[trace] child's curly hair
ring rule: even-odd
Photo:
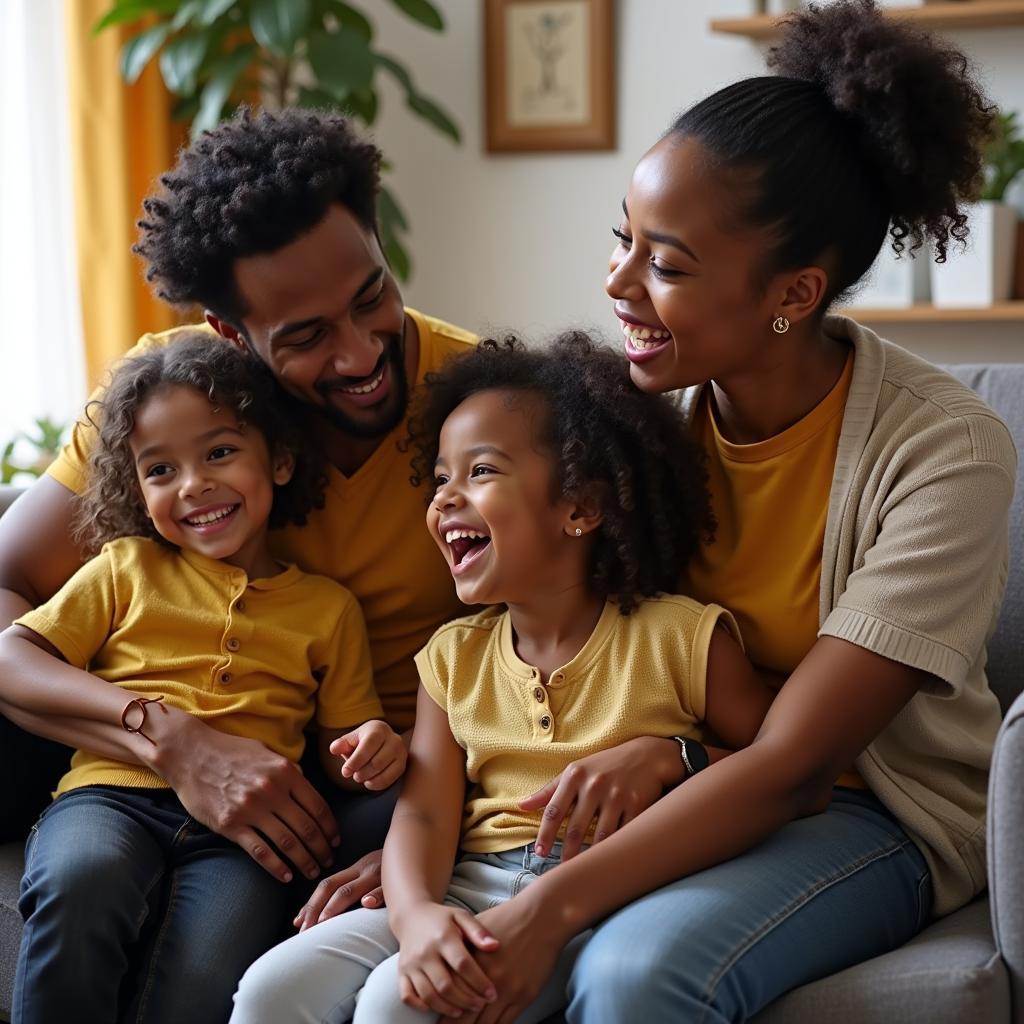
[[[580,499],[598,493],[603,520],[596,536],[590,568],[590,583],[595,594],[615,599],[624,615],[632,611],[639,597],[677,591],[681,572],[702,541],[710,540],[715,527],[702,457],[679,410],[664,396],[643,394],[631,383],[627,360],[612,350],[594,343],[586,333],[573,331],[560,335],[547,349],[528,349],[516,338],[482,341],[473,351],[449,361],[441,371],[428,375],[410,421],[414,486],[433,478],[441,429],[448,416],[471,395],[490,390],[537,393],[548,409],[538,439],[553,455],[552,495]]]
[[[316,446],[297,430],[302,418],[292,399],[279,388],[264,364],[225,341],[198,330],[187,332],[170,344],[128,357],[116,366],[104,394],[87,406],[86,419],[97,433],[90,457],[87,488],[76,509],[74,535],[88,553],[95,553],[104,543],[122,536],[144,536],[166,543],[148,518],[130,445],[137,412],[154,392],[182,385],[207,396],[213,405],[231,410],[242,423],[260,430],[271,452],[283,447],[294,456],[295,470],[289,483],[274,488],[270,527],[305,523],[309,510],[322,507],[326,481],[325,462]]]

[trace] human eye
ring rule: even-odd
[[[448,482],[449,478],[446,474],[440,473],[436,473],[434,476],[434,484],[435,490],[439,489]]]
[[[366,298],[358,304],[357,308],[362,311],[368,311],[374,309],[381,301],[383,297],[385,289],[385,284],[384,277],[382,274],[375,292]]]
[[[474,466],[470,474],[471,478],[475,478],[494,474],[495,470],[490,466],[481,464]]]
[[[612,227],[612,235],[617,239],[619,244],[624,248],[628,249],[632,243],[632,238],[627,233],[620,229]]]
[[[219,445],[210,450],[208,458],[213,461],[224,459],[236,451],[235,447],[228,445]]]
[[[155,464],[146,469],[144,475],[146,479],[157,479],[166,476],[172,472],[172,467],[166,464]]]
[[[321,340],[325,333],[323,327],[318,327],[312,334],[288,342],[282,347],[292,350],[305,350],[313,347]]]
[[[670,279],[682,276],[687,276],[685,272],[672,268],[666,267],[658,263],[653,256],[649,262],[650,267],[655,276],[662,280]]]

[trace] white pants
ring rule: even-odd
[[[235,995],[231,1024],[336,1024],[352,1020],[357,1024],[421,1024],[438,1018],[407,1007],[399,998],[398,969],[398,943],[389,929],[387,909],[360,909],[349,911],[294,936],[266,953],[247,970]],[[497,854],[464,856],[456,865],[445,903],[477,913],[509,900],[542,874],[560,864],[560,843],[545,857],[537,857],[532,845]],[[518,1019],[516,1024],[535,1024],[565,1006],[567,981],[577,956],[592,933],[586,932],[575,937],[561,953],[555,971],[535,1001]]]

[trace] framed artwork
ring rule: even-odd
[[[583,150],[612,150],[615,145],[614,0],[485,0],[486,138],[488,152]]]

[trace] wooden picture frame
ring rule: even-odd
[[[604,150],[615,149],[615,103],[614,0],[485,0],[486,151],[490,152]]]

